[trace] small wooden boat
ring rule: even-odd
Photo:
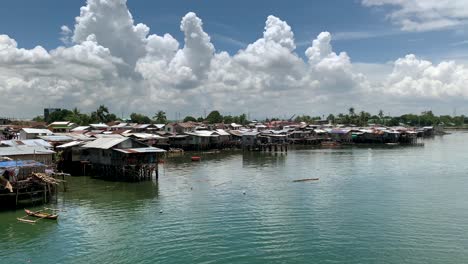
[[[40,218],[51,219],[51,220],[55,220],[59,217],[58,216],[57,214],[53,214],[41,211],[34,212],[30,210],[26,209],[24,209],[25,213],[29,216]]]
[[[321,146],[324,147],[338,147],[342,145],[338,142],[334,141],[323,141],[322,143],[321,141]]]
[[[293,182],[302,182],[313,181],[317,181],[320,179],[318,178],[305,178],[307,179],[303,179],[293,180]]]
[[[201,157],[199,156],[192,156],[191,159],[193,161],[201,161]]]

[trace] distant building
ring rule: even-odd
[[[24,128],[20,130],[19,140],[36,139],[42,136],[52,135],[53,134],[50,130],[44,129],[25,128]]]
[[[7,125],[11,123],[11,120],[4,118],[0,118],[0,125]]]
[[[44,120],[47,122],[49,119],[49,115],[53,113],[54,112],[60,111],[63,109],[59,108],[45,108],[44,111]]]
[[[67,121],[57,121],[50,124],[49,123],[48,129],[54,133],[68,133],[74,128],[78,126],[74,123]]]
[[[184,133],[196,131],[195,130],[197,126],[197,123],[191,122],[183,122],[181,123],[171,123],[166,125],[165,127],[165,131],[171,133],[177,133],[181,134]]]

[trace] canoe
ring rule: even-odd
[[[39,212],[34,212],[30,210],[26,209],[24,209],[25,213],[29,216],[35,217],[48,219],[55,220],[59,217],[58,216],[57,214],[52,214],[44,212],[38,211]]]

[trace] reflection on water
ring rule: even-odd
[[[69,191],[60,195],[57,207],[63,210],[57,223],[46,221],[33,225],[18,223],[15,218],[24,214],[20,211],[0,213],[0,233],[4,234],[4,239],[0,240],[0,263],[159,263],[310,263],[314,262],[365,263],[464,263],[468,261],[468,240],[465,235],[468,228],[468,182],[466,156],[468,134],[461,133],[426,141],[425,147],[359,148],[353,147],[334,149],[298,147],[285,154],[234,151],[218,153],[187,153],[181,156],[168,158],[160,166],[160,182],[116,183],[82,177],[69,177]],[[314,182],[292,182],[303,178],[320,178]],[[191,155],[202,156],[202,162],[191,162]]]

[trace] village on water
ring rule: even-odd
[[[452,123],[445,124],[438,119],[437,125],[426,125],[436,123],[428,117],[434,117],[431,111],[419,116],[408,117],[406,124],[384,116],[381,111],[376,117],[364,112],[356,115],[352,107],[349,114],[335,117],[331,115],[327,118],[301,116],[285,119],[247,120],[247,115],[223,117],[218,111],[214,111],[204,118],[187,117],[182,121],[167,121],[164,111],[159,111],[153,119],[135,113],[128,119],[119,119],[109,112],[106,107],[101,106],[89,119],[102,121],[83,125],[82,119],[76,122],[59,119],[74,120],[68,115],[88,116],[79,112],[53,108],[44,109],[44,115],[32,120],[17,120],[6,118],[0,118],[0,209],[22,208],[26,205],[36,205],[55,201],[58,191],[66,191],[66,178],[72,176],[89,176],[117,181],[129,181],[158,180],[159,174],[158,167],[168,157],[186,152],[193,154],[187,156],[191,161],[202,162],[199,152],[206,151],[221,151],[225,149],[233,149],[286,154],[293,145],[307,145],[322,148],[335,148],[351,146],[370,145],[394,146],[398,145],[423,146],[423,138],[443,134],[443,125],[456,125]],[[460,122],[453,118],[452,122]],[[466,118],[462,117],[463,124]]]

